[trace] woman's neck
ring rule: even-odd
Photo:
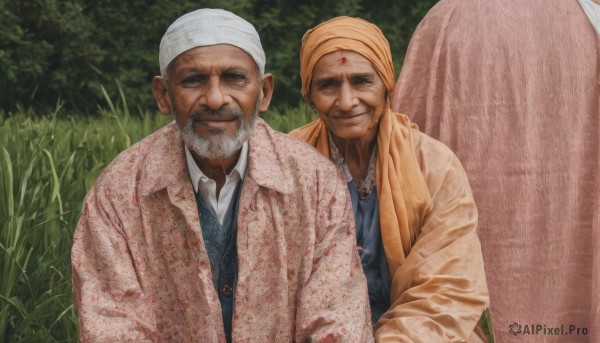
[[[376,144],[377,131],[372,134],[356,139],[346,139],[340,138],[331,133],[332,138],[334,143],[338,148],[346,163],[354,181],[359,184],[366,175],[371,155]]]

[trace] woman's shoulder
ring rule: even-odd
[[[308,139],[318,127],[320,121],[321,120],[317,119],[305,125],[295,129],[289,132],[288,135],[295,138],[300,139],[307,141]]]

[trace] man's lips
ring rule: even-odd
[[[217,116],[209,115],[195,115],[191,118],[196,122],[231,122],[236,120],[240,117],[233,115],[221,115]]]

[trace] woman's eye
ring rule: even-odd
[[[370,79],[361,77],[353,80],[353,83],[357,85],[363,85],[372,83],[372,81]]]
[[[318,89],[321,90],[327,89],[333,87],[335,83],[331,80],[326,80],[318,83]]]

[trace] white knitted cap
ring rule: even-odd
[[[196,47],[224,44],[233,45],[247,52],[254,60],[260,70],[260,75],[264,74],[266,59],[257,31],[252,24],[240,17],[230,12],[220,9],[200,9],[183,15],[171,24],[162,38],[159,51],[160,72],[163,77],[169,63],[182,53]]]

